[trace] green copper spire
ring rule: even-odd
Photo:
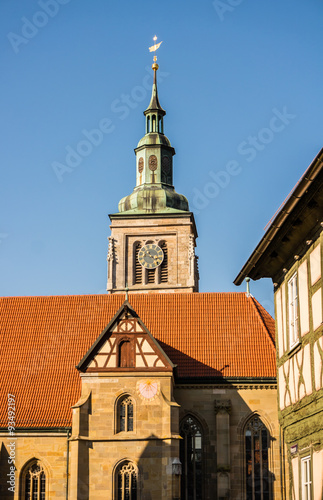
[[[189,211],[188,202],[184,196],[176,192],[173,185],[173,158],[175,151],[169,140],[164,134],[164,130],[163,119],[166,114],[165,110],[160,106],[157,87],[157,74],[158,66],[155,55],[152,67],[154,74],[151,99],[147,109],[144,112],[146,122],[145,135],[139,142],[135,150],[136,158],[136,186],[131,194],[121,199],[119,203],[119,213],[160,213]]]

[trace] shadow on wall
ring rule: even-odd
[[[18,477],[17,470],[11,457],[13,452],[10,452],[10,437],[5,441],[7,441],[7,446],[2,442],[1,446],[0,455],[0,498],[4,500],[11,500],[14,498],[14,494],[18,487]]]

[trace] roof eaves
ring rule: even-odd
[[[272,241],[294,208],[299,202],[306,191],[323,168],[323,147],[307,169],[274,218],[263,237],[233,282],[238,287],[247,276],[253,278],[253,269],[254,269]]]

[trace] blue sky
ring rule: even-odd
[[[186,195],[195,214],[199,234],[197,252],[199,259],[201,291],[238,291],[232,281],[264,233],[264,227],[323,145],[322,124],[323,93],[322,38],[323,3],[318,0],[257,1],[253,0],[154,1],[60,0],[2,0],[0,9],[1,65],[0,93],[1,97],[0,252],[0,296],[103,293],[106,285],[106,258],[109,229],[108,214],[116,212],[119,199],[132,192],[135,182],[135,156],[133,150],[144,133],[143,111],[149,103],[152,55],[147,50],[155,33],[163,43],[158,52],[160,103],[166,110],[165,131],[176,151],[174,173],[176,191]],[[269,280],[251,283],[251,292],[273,313],[272,286]],[[83,155],[74,158],[74,165],[57,175],[52,165],[66,165],[66,155],[78,147]],[[82,143],[90,131],[102,126],[105,130],[90,151]]]

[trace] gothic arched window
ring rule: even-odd
[[[268,461],[269,433],[266,427],[263,423],[258,415],[255,415],[247,424],[245,428],[245,452],[246,474],[246,500],[269,500],[270,496],[269,466]]]
[[[133,463],[127,461],[120,464],[116,471],[116,482],[115,480],[116,488],[116,500],[137,500],[137,494],[138,474],[136,469]]]
[[[181,500],[202,500],[202,477],[203,473],[202,464],[202,428],[198,421],[191,416],[187,416],[182,422],[180,428],[180,434],[183,439],[180,442],[180,459],[182,463],[182,473],[181,496]]]
[[[139,261],[138,257],[141,247],[142,246],[140,242],[136,242],[134,248],[134,284],[142,284],[142,279],[143,269]]]
[[[23,472],[22,479],[22,489],[23,491],[21,497],[24,500],[45,500],[46,496],[46,477],[44,469],[40,462],[38,460],[34,460],[29,464]]]
[[[119,400],[117,407],[117,418],[118,422],[117,424],[118,432],[129,432],[133,431],[134,410],[134,406],[132,398],[128,394]]]
[[[159,282],[162,283],[167,283],[168,281],[168,252],[167,245],[165,241],[164,241],[159,244],[159,245],[163,251],[164,255],[163,261],[159,267]]]

